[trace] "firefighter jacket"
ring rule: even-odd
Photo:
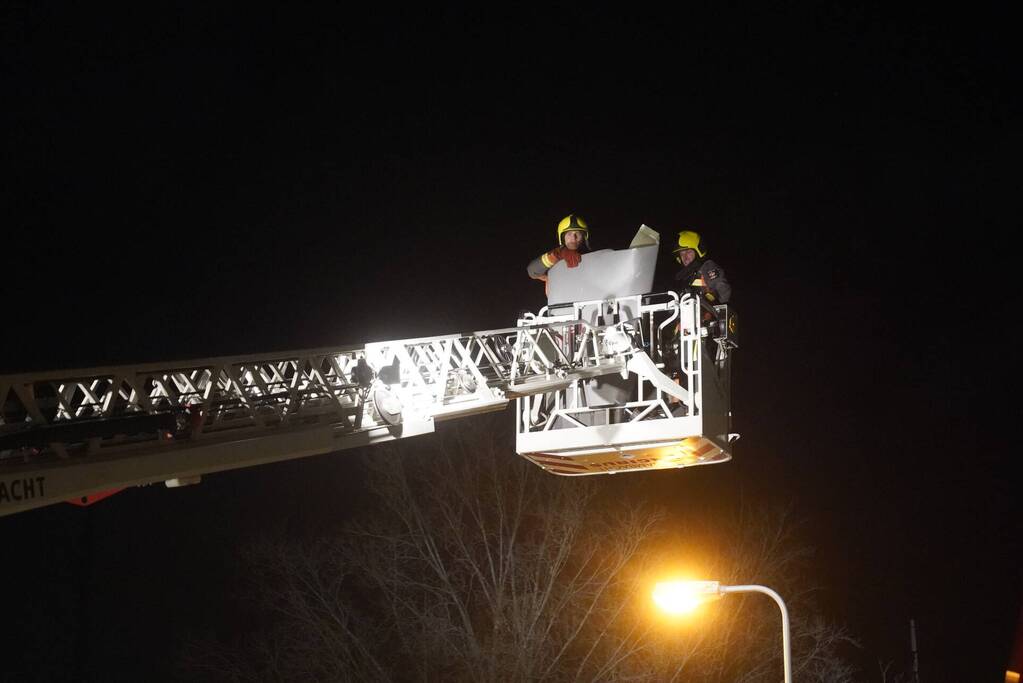
[[[731,295],[731,287],[726,278],[724,270],[709,258],[693,263],[679,271],[676,277],[679,287],[683,289],[689,288],[699,290],[706,301],[712,304],[728,303]]]
[[[527,272],[530,277],[536,279],[544,279],[548,271],[557,262],[551,260],[549,255],[550,251],[545,253],[531,260],[527,266]]]

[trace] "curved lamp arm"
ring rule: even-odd
[[[781,611],[782,621],[783,651],[784,677],[785,683],[792,683],[791,656],[790,627],[787,608],[781,596],[775,591],[767,587],[758,585],[743,585],[729,586],[721,585],[718,589],[719,594],[750,592],[756,592],[768,595],[775,601]]]

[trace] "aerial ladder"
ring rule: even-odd
[[[731,458],[730,378],[732,349],[736,348],[736,317],[727,305],[708,306],[697,293],[650,293],[657,250],[656,233],[642,229],[630,249],[586,253],[579,267],[569,270],[561,262],[550,270],[548,306],[523,316],[511,328],[308,350],[0,376],[0,516],[64,501],[86,505],[126,487],[165,483],[169,488],[198,483],[205,474],[379,444],[433,432],[436,422],[504,409],[514,403],[517,453],[550,473],[567,476],[666,469],[724,462]]]

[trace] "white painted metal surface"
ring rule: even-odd
[[[556,341],[577,367],[585,368],[605,354],[626,361],[623,376],[628,383],[615,382],[617,392],[585,391],[584,383],[616,380],[606,374],[594,381],[577,376],[545,393],[519,398],[516,411],[517,451],[550,472],[563,475],[578,475],[671,468],[722,462],[730,459],[730,443],[735,437],[730,432],[730,344],[727,340],[715,341],[713,332],[705,325],[699,301],[691,296],[680,298],[672,292],[660,295],[574,303],[565,307],[543,309],[539,315],[525,318],[519,324],[560,323],[571,320],[618,321],[600,330],[603,347],[591,344],[588,334],[570,331]],[[676,369],[677,381],[667,376]]]
[[[730,458],[730,349],[734,347],[734,317],[725,305],[702,310],[698,299],[673,293],[649,294],[660,236],[642,225],[629,250],[592,252],[573,270],[560,263],[549,271],[550,303],[536,315],[527,314],[514,328],[303,351],[0,376],[0,516],[64,500],[86,501],[124,487],[162,482],[175,487],[198,483],[204,474],[369,445],[429,433],[436,421],[501,409],[516,400],[517,452],[552,473],[570,475],[647,470],[722,462]]]
[[[530,315],[506,329],[315,350],[0,376],[0,515],[130,486],[164,482],[177,486],[197,482],[203,474],[364,446],[431,432],[436,421],[500,409],[516,398],[517,451],[547,470],[559,474],[585,474],[704,464],[728,459],[727,345],[712,341],[695,300],[669,293],[576,303]],[[677,385],[662,372],[677,325],[681,378]],[[717,346],[717,362],[700,350]]]

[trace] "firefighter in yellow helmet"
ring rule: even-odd
[[[687,230],[678,232],[677,247],[672,251],[681,268],[675,275],[676,287],[683,292],[687,291],[698,293],[702,302],[708,305],[703,307],[702,318],[708,322],[717,316],[708,304],[718,304],[727,303],[731,296],[731,287],[727,280],[723,269],[707,257],[707,251],[699,233]],[[666,371],[679,385],[688,387],[688,379],[683,369],[679,339],[681,325],[677,324],[671,334],[666,329],[661,347]],[[692,353],[696,354],[700,348],[708,364],[714,362],[710,344],[699,344],[692,347]],[[669,402],[672,407],[672,415],[687,415],[687,407],[673,398]],[[717,375],[712,373],[712,381],[716,381]]]
[[[679,288],[698,290],[707,302],[714,304],[727,303],[731,295],[731,287],[725,276],[724,270],[708,257],[700,236],[697,232],[685,230],[678,233],[678,246],[674,251],[676,259],[682,267],[675,277]]]
[[[546,282],[548,270],[559,261],[564,260],[569,268],[575,268],[581,263],[582,251],[589,249],[589,230],[586,221],[580,216],[576,214],[570,214],[560,221],[557,231],[559,246],[532,260],[527,267],[527,272],[531,278]]]

